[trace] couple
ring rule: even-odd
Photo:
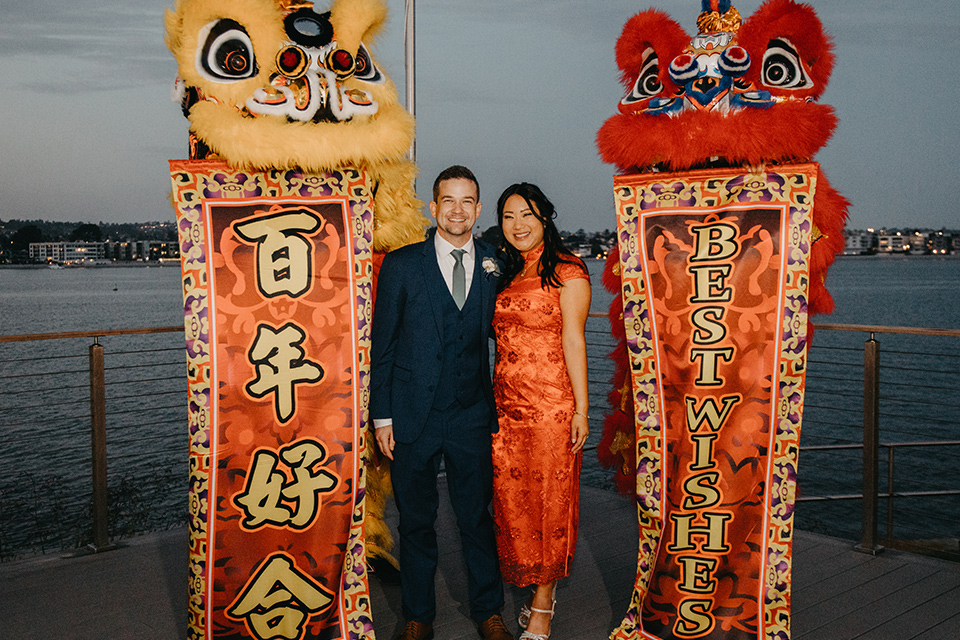
[[[392,461],[392,478],[398,510],[402,605],[406,625],[398,640],[432,639],[438,550],[434,524],[439,501],[437,479],[442,455],[466,564],[471,615],[486,640],[513,640],[500,615],[504,600],[501,577],[515,585],[536,587],[520,611],[521,639],[544,640],[549,637],[557,579],[568,575],[576,543],[581,450],[588,434],[587,372],[584,327],[590,303],[589,279],[583,262],[564,249],[553,221],[553,206],[537,187],[524,183],[507,188],[498,203],[498,220],[503,236],[501,262],[495,258],[493,248],[471,236],[481,209],[477,179],[467,168],[453,165],[436,178],[430,210],[438,225],[434,237],[387,254],[379,274],[372,332],[371,413],[380,450]],[[497,335],[497,362],[494,385],[490,382],[488,338],[492,327]]]

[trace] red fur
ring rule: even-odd
[[[658,55],[660,68],[659,79],[669,94],[678,89],[669,76],[668,69],[670,62],[690,43],[690,38],[678,23],[671,19],[666,13],[653,9],[635,15],[626,24],[616,45],[616,62],[621,71],[621,81],[627,91],[631,90],[641,68],[644,50],[650,45]]]
[[[612,333],[617,341],[616,347],[609,355],[615,365],[607,400],[613,411],[605,416],[603,434],[597,449],[598,459],[603,466],[615,470],[614,477],[615,486],[622,495],[636,495],[636,471],[634,419],[632,394],[621,395],[622,389],[631,389],[627,356],[625,330],[622,314],[621,284],[615,268],[619,265],[619,254],[613,251],[608,258],[603,271],[602,280],[604,287],[615,296],[611,302],[608,313]],[[619,432],[625,436],[630,445],[626,450],[613,452],[611,448]]]
[[[832,136],[837,120],[832,107],[813,103],[789,101],[764,110],[752,109],[728,115],[688,111],[676,117],[652,116],[641,114],[615,114],[606,121],[597,133],[597,145],[603,161],[616,165],[621,172],[627,173],[646,170],[650,166],[661,163],[671,170],[685,170],[716,156],[724,158],[733,165],[755,165],[809,160]]]
[[[821,96],[831,76],[834,64],[834,57],[830,40],[824,31],[821,23],[815,12],[809,5],[796,3],[791,0],[768,0],[741,27],[737,43],[749,52],[753,61],[745,79],[759,83],[763,53],[772,38],[783,38],[789,41],[797,50],[810,73],[815,86],[805,90],[781,90],[765,87],[775,95],[787,95],[799,98],[817,98]]]
[[[810,278],[808,297],[808,315],[811,319],[815,315],[833,313],[834,302],[825,285],[827,271],[834,261],[836,255],[844,249],[845,242],[843,231],[847,218],[848,200],[831,186],[821,169],[818,173],[813,215],[814,224],[821,235],[812,246],[809,260]]]

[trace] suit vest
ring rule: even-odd
[[[481,324],[481,286],[475,277],[462,310],[457,308],[451,295],[443,296],[442,308],[443,344],[441,373],[437,390],[434,397],[433,408],[443,410],[458,402],[464,407],[469,407],[483,399]]]

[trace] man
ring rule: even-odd
[[[445,463],[451,504],[456,515],[466,564],[471,615],[486,640],[513,640],[499,614],[504,602],[490,507],[492,495],[491,435],[497,428],[489,367],[489,332],[495,305],[497,272],[493,247],[474,239],[471,232],[481,212],[478,181],[467,167],[453,166],[441,172],[434,184],[430,211],[437,225],[435,234],[425,241],[388,253],[379,272],[372,330],[372,374],[370,407],[379,448],[391,461],[391,472],[399,520],[402,609],[407,624],[397,640],[425,640],[433,637],[433,621],[436,613],[434,584],[438,554],[434,524],[439,501],[437,480],[442,456]]]

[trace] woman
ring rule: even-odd
[[[579,483],[582,449],[588,434],[587,362],[584,330],[591,297],[589,277],[584,263],[565,248],[554,223],[555,208],[538,187],[527,182],[510,186],[498,200],[498,222],[504,239],[501,243],[504,265],[494,319],[497,347],[494,387],[500,428],[493,438],[494,488],[494,513],[502,575],[507,582],[520,586],[536,585],[520,613],[521,640],[547,640],[555,607],[555,581],[568,575],[577,540]]]

